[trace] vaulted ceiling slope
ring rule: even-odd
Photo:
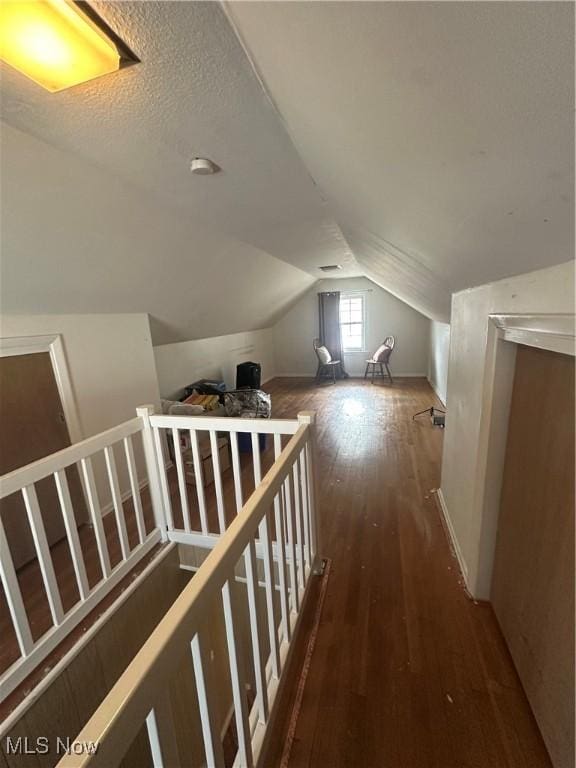
[[[573,257],[573,7],[571,3],[395,2],[240,2],[224,6],[211,2],[96,2],[96,9],[143,61],[136,66],[58,94],[49,94],[8,67],[2,67],[1,104],[6,127],[2,130],[2,311],[46,313],[146,311],[152,315],[155,344],[204,337],[267,326],[318,277],[320,264],[344,264],[341,276],[364,274],[429,317],[448,320],[450,291],[565,261]],[[213,177],[193,177],[188,170],[191,158],[208,155],[223,169]]]
[[[203,337],[266,326],[320,275],[319,264],[340,263],[346,276],[359,274],[358,266],[343,236],[256,77],[242,47],[219,4],[210,2],[96,2],[92,5],[142,60],[138,65],[60,93],[50,94],[8,67],[2,66],[1,102],[4,127],[2,133],[2,311],[46,313],[143,311],[152,313],[155,344]],[[194,156],[208,156],[223,169],[213,177],[193,177],[188,168]]]
[[[570,2],[232,2],[224,7],[313,178],[318,184],[365,275],[431,317],[448,319],[449,292],[570,260],[574,255],[573,213],[574,93],[574,4]]]
[[[251,245],[232,238],[174,210],[152,194],[112,176],[75,155],[57,149],[5,124],[1,125],[1,279],[0,308],[4,313],[40,314],[148,312],[151,316],[152,340],[156,344],[210,337],[270,326],[314,281],[313,276]]]

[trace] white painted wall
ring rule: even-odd
[[[431,321],[430,326],[430,343],[429,356],[428,379],[431,385],[444,405],[446,404],[447,396],[448,370],[450,342],[450,324],[435,321]]]
[[[493,540],[497,522],[498,490],[501,479],[501,466],[504,454],[504,439],[492,444],[491,461],[489,457],[490,435],[487,414],[505,412],[502,403],[509,395],[497,381],[487,386],[485,375],[490,366],[493,352],[488,346],[490,314],[521,314],[574,313],[574,262],[569,262],[558,266],[518,276],[453,294],[452,302],[450,356],[448,379],[448,404],[442,468],[441,497],[470,592],[477,598],[488,598],[493,554],[487,547]],[[487,537],[486,525],[491,528]]]
[[[318,293],[324,291],[364,291],[366,299],[366,350],[359,353],[346,353],[344,361],[350,375],[364,375],[366,358],[372,355],[387,335],[395,335],[396,343],[390,365],[393,375],[416,375],[425,376],[428,369],[429,320],[425,317],[366,278],[321,280],[300,298],[276,324],[273,328],[277,375],[315,375],[317,363],[312,344],[313,338],[318,335]]]
[[[193,207],[175,210],[153,194],[114,177],[71,152],[63,152],[2,123],[1,134],[1,224],[2,276],[0,299],[3,311],[16,314],[149,313],[153,343],[162,344],[270,326],[281,313],[315,281],[312,276],[249,244],[207,227]],[[208,197],[226,194],[216,190],[211,182],[227,184],[225,175],[204,179],[186,174],[191,187],[201,185]]]
[[[271,328],[261,330],[158,346],[154,348],[154,353],[161,396],[168,399],[179,399],[185,386],[201,378],[212,378],[225,381],[228,388],[235,387],[236,365],[247,360],[258,362],[262,365],[262,383],[275,376],[273,333]]]
[[[57,315],[5,315],[0,315],[0,336],[7,337],[61,334],[84,437],[88,437],[136,416],[135,407],[147,403],[159,404],[159,394],[147,314]]]
[[[159,407],[159,393],[148,316],[144,314],[60,315],[5,315],[0,315],[0,337],[13,337],[61,334],[82,433],[85,438],[103,431],[136,416],[135,410],[138,405],[151,404]],[[100,500],[104,506],[111,499],[103,465],[96,463],[95,470]],[[122,492],[129,488],[122,462],[119,462],[119,476]],[[143,459],[139,447],[135,442],[135,453],[139,468],[143,467]]]

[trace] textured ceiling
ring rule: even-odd
[[[573,259],[573,213],[574,3],[536,2],[485,3],[481,2],[239,2],[225,6],[259,76],[282,117],[297,149],[320,188],[364,272],[378,283],[432,317],[447,319],[451,291]]]
[[[143,61],[119,73],[58,94],[49,94],[7,67],[2,68],[2,114],[10,128],[3,139],[3,192],[2,309],[15,312],[147,311],[153,314],[156,343],[264,327],[317,278],[319,264],[343,263],[342,276],[364,274],[429,317],[448,320],[450,291],[568,260],[573,257],[573,7],[572,3],[240,2],[223,7],[213,2],[97,2],[93,5]],[[223,170],[213,177],[193,177],[188,170],[191,157],[210,156]]]
[[[175,211],[156,196],[116,178],[80,157],[55,148],[9,126],[3,124],[1,163],[1,308],[4,313],[37,314],[149,312],[154,344],[209,337],[270,326],[315,281],[311,275],[252,246],[223,234]]]
[[[91,3],[141,59],[141,64],[57,94],[49,94],[8,67],[2,67],[2,117],[8,123],[56,147],[77,154],[117,176],[151,192],[184,215],[296,265],[319,278],[318,265],[337,262],[344,266],[343,274],[358,275],[358,267],[340,231],[252,71],[251,66],[220,5],[213,2],[98,2]],[[223,169],[214,177],[194,177],[189,171],[190,160],[196,156],[208,156]]]

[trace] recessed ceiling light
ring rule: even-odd
[[[325,272],[330,272],[342,269],[342,265],[326,265],[324,266],[320,266],[319,269]]]
[[[199,175],[208,175],[217,173],[220,169],[214,162],[207,158],[196,157],[191,162],[190,169],[192,173]]]
[[[1,0],[0,5],[0,58],[50,92],[56,92],[118,70],[139,60],[87,3],[64,0]]]

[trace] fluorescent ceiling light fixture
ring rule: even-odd
[[[62,0],[0,0],[0,58],[50,92],[56,92],[116,71],[128,64],[136,63],[138,59],[92,9],[85,3]]]

